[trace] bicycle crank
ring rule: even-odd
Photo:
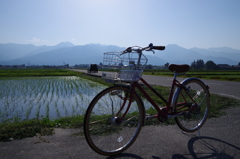
[[[119,126],[121,123],[121,121],[119,117],[116,117],[112,118],[112,121],[113,125]]]

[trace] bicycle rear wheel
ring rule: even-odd
[[[183,131],[188,132],[194,132],[201,128],[205,122],[207,118],[210,107],[210,95],[207,86],[200,80],[196,78],[190,78],[182,82],[186,89],[179,87],[176,91],[174,95],[173,102],[173,109],[174,113],[179,113],[183,112],[181,116],[175,117],[175,120],[177,124]]]
[[[84,123],[84,131],[85,137],[88,143],[93,150],[100,154],[109,156],[118,154],[124,151],[131,146],[136,139],[139,134],[143,123],[144,123],[145,111],[142,100],[140,98],[135,92],[133,95],[133,99],[128,110],[128,105],[130,101],[130,90],[128,87],[120,86],[114,86],[106,89],[101,92],[93,99],[88,108],[85,116]],[[125,111],[126,113],[123,119],[122,118]]]

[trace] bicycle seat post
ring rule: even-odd
[[[173,79],[176,80],[176,79],[179,74],[180,73],[174,72],[174,76]]]

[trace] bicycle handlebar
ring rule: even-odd
[[[150,42],[149,46],[142,48],[138,46],[128,47],[125,51],[124,50],[122,54],[127,53],[131,53],[132,51],[141,52],[145,50],[146,51],[153,51],[151,52],[156,53],[152,50],[165,50],[165,46],[153,46],[152,42],[151,44]],[[137,47],[137,49],[134,49],[134,47]]]
[[[152,49],[157,50],[165,50],[165,46],[152,46],[151,50]]]

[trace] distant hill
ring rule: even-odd
[[[108,45],[92,44],[75,46],[70,44],[69,42],[67,46],[66,43],[61,43],[55,46],[41,46],[30,52],[19,58],[13,59],[15,60],[10,60],[0,61],[0,64],[13,65],[27,64],[34,65],[62,65],[65,63],[70,65],[81,64],[97,63],[98,65],[101,61],[102,63],[103,52],[123,50],[126,48],[117,47],[119,46]]]
[[[68,42],[62,42],[57,45],[53,46],[49,46],[43,45],[45,46],[39,46],[38,48],[31,52],[25,55],[26,56],[30,56],[40,53],[47,52],[58,49],[68,47],[73,47],[74,45],[72,43]]]
[[[203,59],[205,63],[206,62],[210,60],[215,62],[217,64],[222,64],[237,65],[240,61],[240,50],[237,50],[225,47],[224,49],[219,48],[201,49],[198,48],[186,49],[175,44],[169,44],[164,51],[160,53],[155,55],[170,63],[183,64],[183,63],[190,64],[195,60],[199,59]]]
[[[25,56],[29,56],[34,55],[40,53],[49,51],[61,48],[75,46],[71,43],[67,42],[62,42],[55,46],[35,46],[31,44],[16,44],[12,43],[4,44],[0,44],[0,61],[11,60],[19,58]]]
[[[211,60],[218,64],[222,64],[237,65],[240,61],[240,50],[233,49],[228,47],[218,47],[220,48],[216,48],[202,49],[194,48],[190,49],[201,53],[201,54],[206,57],[201,59],[204,59],[205,61],[210,60]]]
[[[7,44],[0,44],[0,61],[16,59],[17,58],[19,58],[37,49],[37,46],[36,46],[29,44],[19,44],[9,43]]]
[[[40,46],[17,44],[0,44],[0,65],[18,65],[22,64],[29,65],[58,65],[67,64],[71,65],[80,64],[86,64],[95,63],[99,64],[102,60],[104,52],[119,51],[123,51],[125,48],[112,45],[91,44],[85,45],[74,45],[68,42],[62,42],[57,45],[53,46]],[[157,65],[163,65],[168,62],[170,63],[183,64],[191,64],[194,60],[203,59],[205,63],[210,60],[214,61],[217,64],[222,64],[237,65],[240,61],[240,50],[236,50],[231,48],[223,47],[225,48],[220,48],[200,49],[198,48],[186,49],[175,44],[169,44],[164,51],[158,51],[154,54],[146,53],[146,57],[148,58],[148,64]]]

